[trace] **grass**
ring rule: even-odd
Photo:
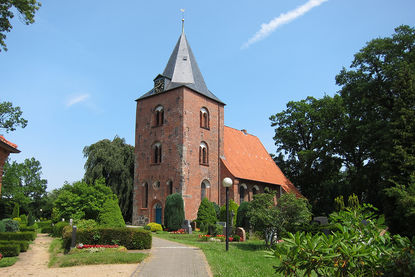
[[[19,257],[3,257],[0,261],[0,268],[3,267],[8,267],[13,265],[17,262],[18,258]]]
[[[158,232],[155,236],[173,241],[198,247],[204,252],[212,272],[215,277],[249,277],[256,276],[260,277],[267,276],[277,276],[273,267],[279,262],[274,258],[267,258],[267,249],[263,240],[249,240],[245,242],[234,243],[230,243],[228,252],[225,251],[225,243],[213,242],[202,242],[198,240],[198,233],[190,235],[184,234],[170,234],[166,232]]]
[[[116,249],[104,249],[94,252],[88,249],[82,250],[73,251],[68,254],[64,254],[62,247],[62,239],[54,239],[49,248],[50,256],[49,267],[66,267],[83,265],[106,264],[120,264],[139,263],[143,261],[149,254],[139,253],[121,252]]]

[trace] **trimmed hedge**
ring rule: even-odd
[[[29,246],[29,241],[12,241],[0,240],[0,245],[5,245],[18,244],[20,247],[20,252],[26,252],[28,250]]]
[[[50,220],[46,220],[48,221],[43,221],[37,222],[38,228],[43,229],[41,228],[48,227],[52,227],[52,221]]]
[[[31,241],[35,239],[36,237],[36,232],[32,232],[26,231],[28,232],[1,232],[0,235],[0,240],[7,240],[26,241]]]
[[[49,234],[53,233],[53,229],[52,226],[47,226],[49,227],[42,227],[41,229],[41,233],[49,233]]]
[[[76,243],[91,244],[96,244],[107,245],[116,244],[124,246],[128,249],[150,249],[152,244],[152,239],[151,232],[142,229],[132,228],[95,228],[93,229],[81,229],[77,230],[76,239]],[[65,228],[63,233],[64,247],[69,250],[71,243],[71,228]]]
[[[36,232],[37,227],[36,224],[31,226],[21,225],[20,227],[20,231],[22,232],[27,231]]]
[[[65,226],[69,226],[69,223],[64,221],[62,221],[57,223],[53,226],[53,230],[52,235],[55,237],[62,237],[63,233],[63,229]]]
[[[7,245],[0,245],[0,254],[1,252],[4,257],[11,257],[18,256],[20,253],[20,245],[18,244],[9,244]]]

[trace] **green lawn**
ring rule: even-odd
[[[249,240],[246,242],[230,243],[228,252],[225,251],[225,243],[213,242],[202,242],[198,241],[198,234],[187,235],[185,234],[178,234],[176,235],[165,232],[160,232],[154,236],[198,247],[204,252],[214,276],[227,277],[251,277],[256,276],[260,277],[269,276],[277,276],[273,267],[277,262],[275,258],[270,258],[266,257],[267,253],[264,245],[264,241],[256,240]]]
[[[50,246],[49,251],[51,254],[50,256],[49,267],[66,267],[82,265],[103,264],[118,264],[139,263],[143,261],[149,254],[139,253],[121,252],[116,249],[103,249],[99,251],[93,252],[95,250],[87,250],[73,251],[75,253],[63,254],[62,243],[62,239],[54,239]]]

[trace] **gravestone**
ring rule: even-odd
[[[223,228],[223,235],[227,236],[226,235],[226,222],[217,222],[217,224],[221,225]]]
[[[71,245],[71,248],[74,248],[76,245],[76,237],[77,227],[75,226],[73,226],[72,229]]]
[[[320,224],[320,226],[324,226],[328,225],[328,218],[324,216],[320,216],[318,217],[314,217],[312,222],[316,222]],[[330,234],[330,230],[328,229],[322,229],[322,231],[325,235],[329,235]]]
[[[196,230],[197,226],[197,225],[196,221],[192,221],[190,224],[193,230]]]
[[[190,220],[184,220],[184,222],[182,226],[183,230],[184,229],[186,233],[191,234],[192,234],[192,228],[190,224]]]
[[[246,241],[246,233],[244,229],[240,227],[237,227],[235,233],[237,235],[240,237],[241,241]]]

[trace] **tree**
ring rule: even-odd
[[[182,197],[180,193],[175,193],[168,196],[167,196],[165,205],[164,214],[164,225],[170,230],[177,230],[181,228],[185,218],[184,207],[184,202]]]
[[[97,220],[105,202],[111,198],[116,199],[116,196],[112,193],[111,189],[105,185],[105,180],[102,178],[97,180],[91,185],[81,181],[70,184],[66,183],[62,188],[56,200],[55,199],[52,215],[52,220],[56,222],[61,220],[62,218],[69,219],[71,218],[75,220],[84,219],[90,219]]]
[[[234,200],[230,199],[229,202],[229,220],[231,220],[231,215],[233,211],[234,215],[232,224],[230,225],[234,226],[236,225],[236,221],[238,208],[239,207],[237,203]],[[224,204],[220,209],[220,213],[219,220],[223,221],[221,222],[226,222],[226,204]]]
[[[103,205],[102,209],[99,214],[98,221],[103,227],[115,228],[118,227],[125,227],[125,222],[122,216],[122,214],[119,205],[118,207],[118,202],[115,196],[113,197],[107,198]]]
[[[278,217],[276,219],[278,223],[278,230],[280,234],[288,232],[294,233],[301,228],[302,225],[308,224],[311,220],[312,215],[310,211],[310,206],[307,200],[303,198],[298,198],[295,194],[291,193],[285,193],[278,199],[278,203],[276,207],[277,212],[276,216]]]
[[[215,209],[212,203],[207,198],[203,198],[198,210],[197,217],[196,221],[198,226],[201,226],[202,222],[206,227],[210,224],[215,224],[217,220]]]
[[[241,227],[244,228],[247,232],[250,228],[250,224],[249,222],[250,218],[248,217],[249,207],[249,202],[245,202],[242,202],[237,211],[236,225],[237,227]]]
[[[7,47],[5,41],[6,37],[6,33],[11,31],[12,27],[10,20],[14,17],[13,9],[15,9],[19,12],[20,18],[23,22],[27,25],[34,23],[34,19],[35,13],[40,7],[41,3],[34,0],[2,0],[0,6],[0,47],[1,45],[0,52],[2,47],[4,51],[7,51]]]
[[[12,217],[13,218],[18,218],[20,214],[19,203],[15,203],[13,210]]]
[[[25,159],[23,163],[18,163],[14,161],[11,163],[7,160],[4,166],[4,171],[2,193],[2,201],[5,206],[9,205],[10,206],[12,202],[19,203],[21,209],[23,213],[27,213],[31,210],[36,217],[39,217],[40,210],[45,200],[47,184],[47,180],[41,178],[42,172],[42,168],[40,162],[33,158],[29,159]]]
[[[125,139],[119,138],[117,135],[112,141],[105,139],[84,148],[83,152],[87,160],[84,167],[86,171],[84,178],[88,184],[92,184],[99,178],[105,178],[105,184],[111,188],[114,194],[116,194],[118,198],[120,207],[125,221],[131,221],[132,217],[132,207],[134,168],[134,147],[125,143]]]
[[[27,124],[27,120],[23,118],[22,117],[22,112],[19,106],[13,108],[13,104],[10,102],[0,102],[0,129],[2,129],[6,131],[7,132],[16,130],[16,127],[19,126],[23,128],[25,128]],[[1,9],[1,3],[0,5],[0,11]],[[1,24],[1,19],[0,21],[0,26]]]

